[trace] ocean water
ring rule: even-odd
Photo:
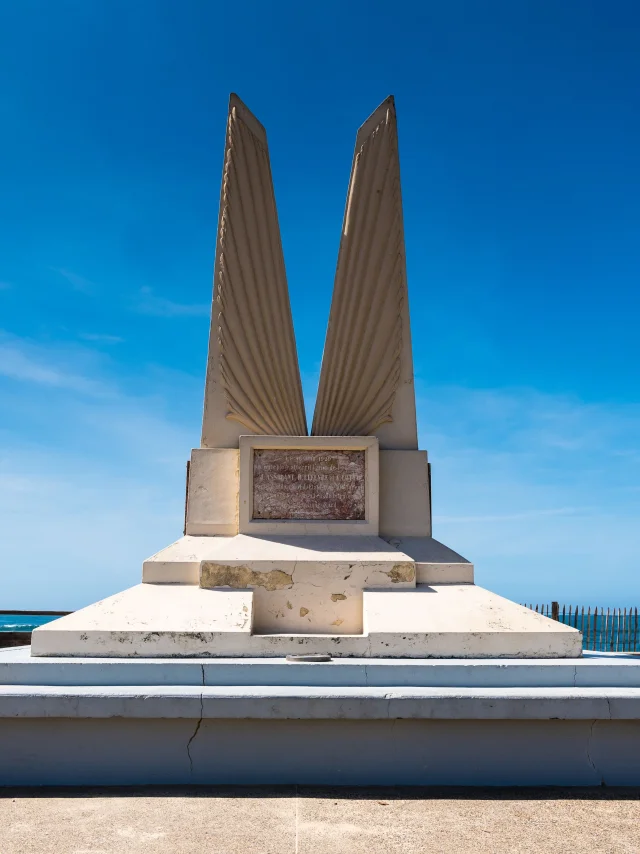
[[[12,614],[0,614],[0,632],[29,632],[38,627],[57,618],[55,615],[45,615],[41,616]]]

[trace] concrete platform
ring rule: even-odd
[[[455,785],[636,785],[640,784],[640,658],[593,655],[578,661],[339,661],[326,664],[290,664],[281,660],[227,661],[109,661],[29,658],[27,649],[13,649],[0,655],[0,784],[281,783]]]
[[[129,657],[276,657],[304,653],[329,653],[337,657],[382,658],[568,658],[581,656],[581,633],[474,585],[419,585],[414,589],[362,590],[363,633],[359,634],[266,633],[253,630],[256,590],[204,589],[192,585],[142,584],[40,627],[32,633],[32,656]],[[343,604],[340,593],[323,593],[331,605]],[[281,594],[292,595],[286,587]]]

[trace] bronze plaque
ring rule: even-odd
[[[298,520],[350,521],[365,520],[365,450],[355,450],[253,449],[253,520]]]

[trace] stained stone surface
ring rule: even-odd
[[[365,520],[365,450],[335,450],[255,449],[253,456],[253,519],[278,520]]]

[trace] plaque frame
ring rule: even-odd
[[[239,496],[239,534],[288,535],[379,535],[379,441],[375,436],[356,437],[313,437],[246,435],[239,438],[240,459]],[[273,520],[253,519],[253,452],[258,449],[309,450],[365,450],[365,519],[356,521],[350,520]]]

